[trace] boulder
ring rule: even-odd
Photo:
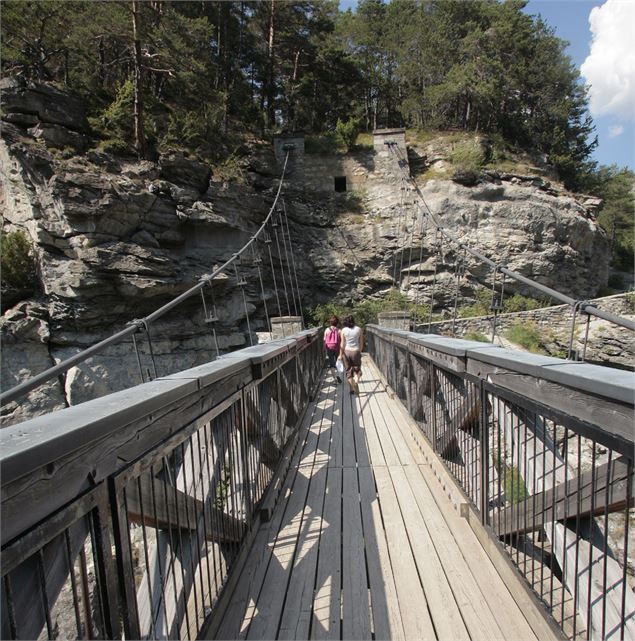
[[[89,133],[89,126],[85,113],[84,106],[80,98],[50,85],[28,83],[20,79],[9,77],[0,80],[0,104],[5,115],[14,114],[23,114],[36,116],[40,122],[58,125],[78,132]],[[17,122],[21,118],[13,116],[13,122]]]
[[[202,163],[186,158],[182,155],[178,154],[165,155],[159,159],[160,175],[164,180],[183,186],[188,186],[194,188],[201,194],[207,190],[212,172],[208,166]]]

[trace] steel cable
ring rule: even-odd
[[[287,267],[289,282],[290,283],[291,297],[295,315],[298,316],[298,310],[296,298],[296,294],[294,289],[290,258],[289,255],[289,250],[286,237],[285,225],[280,207],[277,213],[280,226]]]
[[[278,232],[278,224],[274,217],[272,220],[271,226],[274,232],[276,244],[278,255],[278,260],[280,268],[280,273],[282,281],[287,307],[287,311],[289,316],[291,315],[291,311],[288,294],[283,264]]]
[[[128,324],[125,328],[105,339],[35,376],[4,392],[0,393],[0,406],[3,406],[37,388],[41,384],[66,372],[72,367],[85,361],[93,355],[101,352],[110,346],[118,343],[137,332],[139,327],[135,324]],[[225,271],[236,259],[249,249],[264,232],[266,226],[271,219],[281,193],[287,167],[290,152],[287,151],[275,197],[267,216],[256,232],[245,245],[227,260],[210,275],[203,278],[195,285],[141,320],[145,323],[150,323],[155,321],[202,289],[206,283]]]
[[[291,239],[290,229],[288,219],[288,215],[286,209],[286,203],[283,197],[282,202],[284,217],[288,235],[289,245],[292,249],[291,250],[291,255],[293,272],[295,283],[298,301],[299,315],[303,318],[301,303],[302,305],[301,299],[296,267],[295,258],[295,253],[293,249],[293,245]],[[302,324],[304,327],[304,322]]]
[[[501,265],[498,269],[513,280],[533,288],[563,303],[573,306],[578,301],[547,286],[543,285]],[[584,301],[584,312],[598,317],[635,332],[635,321],[617,315],[589,304],[588,301]],[[495,262],[476,250],[466,245],[450,232],[443,230],[443,235],[448,239],[456,243],[481,262],[491,266],[496,266]],[[427,203],[415,179],[408,175],[407,179],[411,182],[415,192],[427,210],[434,224],[439,227],[439,223]],[[397,155],[400,153],[397,146]]]

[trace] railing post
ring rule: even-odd
[[[246,510],[249,528],[253,520],[253,507],[254,503],[253,496],[253,488],[250,476],[249,457],[248,427],[246,423],[246,419],[247,413],[246,409],[245,388],[242,388],[241,392],[240,401],[238,408],[237,427],[240,436],[241,452],[241,463],[244,473],[244,478],[243,480],[246,490],[245,494],[246,498]]]
[[[436,369],[433,363],[430,360],[429,364],[430,370],[431,392],[432,423],[432,443],[433,451],[437,452],[437,428],[436,385],[437,380],[436,377]]]
[[[125,503],[119,495],[123,490],[124,485],[120,475],[117,479],[109,477],[110,508],[113,521],[115,550],[122,606],[121,610],[124,627],[124,632],[126,639],[141,639],[141,634],[137,614],[137,608],[135,582],[131,565],[129,561],[131,557],[131,552],[127,518],[127,509]]]
[[[117,575],[111,547],[112,521],[110,514],[110,508],[107,483],[103,482],[96,508],[93,513],[93,526],[95,539],[96,559],[96,573],[99,577],[98,584],[101,594],[101,599],[103,610],[103,618],[106,628],[103,633],[105,638],[117,639],[121,638],[119,614],[119,599],[117,585]]]
[[[489,428],[487,407],[488,399],[484,382],[482,379],[479,384],[480,402],[480,475],[481,479],[480,488],[480,500],[481,522],[485,525],[489,525]]]

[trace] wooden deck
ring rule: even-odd
[[[408,419],[398,401],[389,397],[370,358],[366,356],[359,397],[350,395],[346,383],[339,385],[327,374],[317,399],[307,414],[287,479],[271,521],[260,528],[216,637],[230,639],[534,639],[538,637],[525,615],[534,605],[530,598],[517,605],[466,520],[460,517],[446,497],[411,434]]]

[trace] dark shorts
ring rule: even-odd
[[[346,374],[347,378],[352,378],[354,374],[361,374],[361,350],[345,350],[344,358],[345,356]]]
[[[335,350],[331,350],[327,348],[326,347],[326,351],[328,360],[328,367],[331,368],[335,368],[336,366],[336,361],[338,357],[339,353],[339,348]]]

